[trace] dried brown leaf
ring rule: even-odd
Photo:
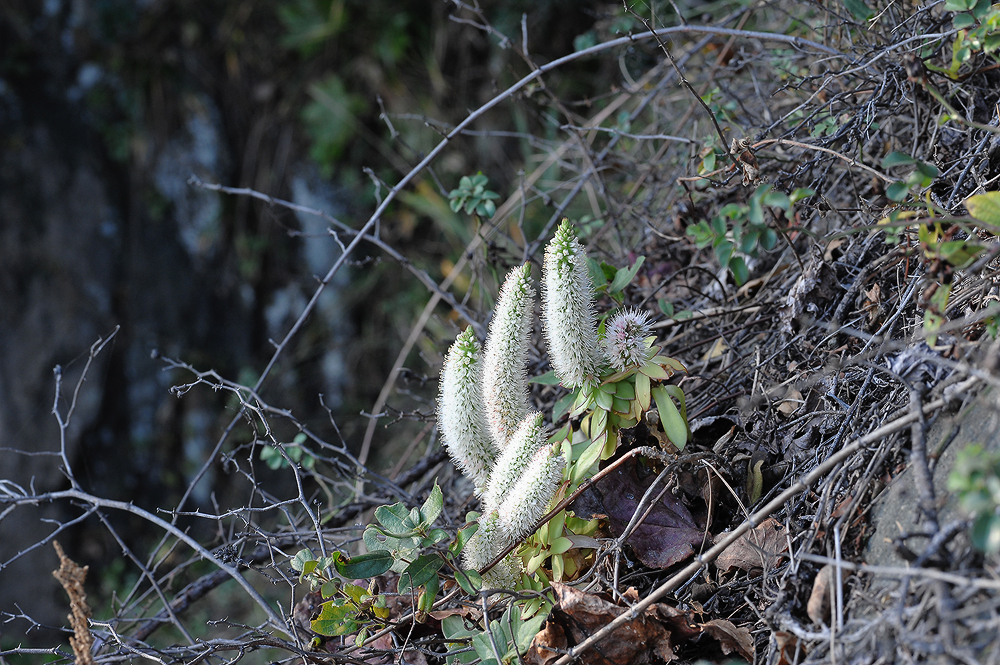
[[[835,570],[832,565],[828,564],[821,568],[815,579],[810,597],[807,604],[807,614],[816,625],[829,625],[832,614],[832,596],[835,586]]]
[[[776,562],[776,555],[787,550],[787,541],[782,525],[773,518],[769,518],[745,534],[720,554],[716,561],[717,568],[722,572],[727,572],[735,567],[745,570],[759,570],[764,568],[771,569]]]
[[[580,662],[592,663],[598,665],[625,665],[654,662],[654,654],[667,662],[674,657],[670,642],[670,634],[656,618],[655,612],[648,610],[642,615],[626,623],[613,633],[583,654]],[[582,592],[570,586],[555,582],[553,588],[557,603],[557,609],[550,617],[550,622],[566,617],[563,629],[572,644],[578,644],[599,630],[627,610],[595,595]]]
[[[548,665],[557,660],[568,647],[565,631],[559,623],[553,620],[548,620],[541,631],[535,635],[524,659],[528,665]]]
[[[728,655],[735,652],[750,662],[753,662],[753,641],[748,628],[739,628],[727,620],[717,618],[702,625],[703,632],[717,640],[724,654]]]

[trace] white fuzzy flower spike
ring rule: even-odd
[[[526,376],[527,355],[533,308],[534,291],[530,282],[530,264],[525,264],[509,272],[501,289],[486,345],[483,368],[483,397],[490,434],[497,450],[503,450],[529,410]]]
[[[497,513],[495,511],[482,515],[479,519],[479,528],[468,541],[463,550],[463,564],[466,569],[480,570],[490,563],[504,548],[503,540],[499,528],[499,518]]]
[[[537,451],[547,443],[547,431],[543,424],[542,414],[536,412],[526,416],[497,460],[490,474],[488,486],[483,498],[484,507],[488,511],[496,510],[525,472]]]
[[[621,371],[631,367],[643,365],[653,356],[654,351],[646,343],[646,339],[651,335],[651,330],[648,313],[633,309],[626,309],[619,312],[608,321],[605,328],[605,337],[602,341],[606,356],[611,365],[617,370]]]
[[[483,574],[483,588],[504,589],[518,589],[521,585],[521,573],[522,565],[520,559],[511,553],[499,562],[490,570]]]
[[[479,571],[487,566],[509,543],[500,530],[498,513],[494,511],[479,518],[479,529],[467,542],[463,551],[463,565],[466,570],[473,569]],[[508,555],[489,571],[483,574],[484,588],[492,588],[516,589],[520,582],[520,564],[513,555]]]
[[[491,469],[495,461],[495,451],[490,440],[487,424],[482,409],[480,346],[470,326],[456,338],[447,355],[440,377],[440,394],[438,402],[438,422],[444,443],[450,455],[462,472],[474,482],[477,495],[481,495],[487,486]]]
[[[562,472],[566,461],[558,445],[547,445],[536,452],[529,466],[522,476],[509,492],[498,510],[500,530],[508,544],[519,541],[530,533],[539,519],[544,515],[562,479]]]
[[[569,220],[563,220],[545,251],[543,275],[543,326],[553,368],[563,384],[570,389],[595,383],[599,377],[602,363],[598,339],[596,316],[594,310],[593,284],[588,271],[585,251],[576,238]]]

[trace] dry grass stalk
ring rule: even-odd
[[[58,542],[53,540],[54,547],[60,560],[60,567],[52,573],[64,588],[70,598],[71,614],[67,615],[74,632],[74,637],[68,638],[76,658],[76,665],[94,665],[91,649],[93,644],[93,637],[89,630],[88,619],[93,615],[87,601],[83,586],[89,566],[80,567],[66,555]]]

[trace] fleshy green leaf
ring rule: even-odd
[[[594,396],[596,402],[599,408],[607,411],[611,410],[613,403],[613,396],[601,390],[596,390]]]
[[[737,286],[741,286],[746,283],[749,277],[749,274],[747,266],[743,258],[739,256],[734,256],[729,263],[729,267],[733,275]]]
[[[467,594],[472,595],[476,594],[481,589],[483,584],[481,575],[476,570],[462,570],[457,572],[455,576],[460,586]]]
[[[368,579],[383,574],[391,568],[394,562],[392,554],[385,549],[356,556],[345,560],[342,554],[338,552],[333,556],[335,566],[338,573],[346,579]]]
[[[687,424],[663,386],[658,386],[652,389],[652,394],[657,406],[663,428],[672,444],[679,450],[683,449],[687,441]]]
[[[894,151],[882,159],[882,168],[890,168],[896,166],[913,164],[917,162],[914,158],[902,152]]]
[[[636,394],[635,387],[627,381],[619,381],[615,386],[615,395],[619,398],[627,400],[631,400],[635,398]]]
[[[612,282],[608,289],[608,293],[612,294],[620,292],[631,282],[644,262],[645,257],[640,255],[630,269],[619,269],[616,273]]]
[[[560,385],[560,380],[553,370],[549,370],[543,374],[529,379],[528,383],[532,383],[542,385]]]
[[[599,458],[603,450],[603,441],[593,441],[584,451],[577,461],[576,468],[581,471],[581,474],[585,473]],[[573,479],[578,481],[582,479],[582,475],[580,479]]]
[[[661,365],[652,360],[651,360],[638,368],[638,371],[650,379],[659,380],[664,380],[668,379],[670,375],[665,371]]]
[[[638,373],[636,376],[635,387],[636,399],[639,403],[643,411],[649,410],[651,402],[651,395],[650,391],[651,387],[650,379],[646,374]]]
[[[909,191],[909,187],[905,182],[895,181],[886,188],[886,197],[893,201],[900,201],[906,198]]]

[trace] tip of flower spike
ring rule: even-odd
[[[648,313],[635,309],[626,309],[613,316],[605,326],[605,337],[601,342],[608,360],[615,369],[620,371],[643,364],[651,358],[654,352],[646,342],[651,333],[650,318]]]

